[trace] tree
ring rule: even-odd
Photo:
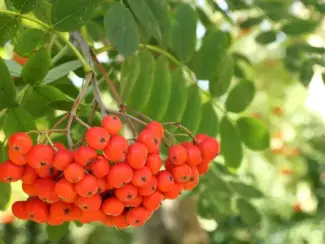
[[[186,205],[196,217],[192,203],[197,202],[198,216],[218,221],[219,229],[208,234],[214,243],[253,243],[271,238],[270,231],[281,231],[280,226],[296,227],[283,218],[270,204],[264,205],[271,198],[258,175],[246,161],[254,162],[256,155],[273,163],[277,155],[292,157],[297,151],[283,147],[270,150],[270,142],[279,121],[283,122],[282,107],[275,107],[272,113],[260,116],[266,109],[285,100],[287,90],[299,82],[307,88],[315,71],[321,70],[324,78],[324,47],[311,45],[306,38],[312,33],[322,33],[324,4],[317,0],[299,1],[256,0],[252,1],[231,0],[226,2],[207,0],[202,5],[194,1],[140,0],[112,1],[66,0],[33,0],[27,1],[7,0],[0,10],[0,45],[4,51],[0,60],[0,124],[3,134],[1,145],[0,162],[7,159],[8,139],[14,132],[30,132],[34,142],[61,142],[72,149],[84,143],[83,137],[89,126],[99,125],[103,116],[110,114],[118,115],[125,125],[123,133],[130,139],[135,138],[149,120],[160,121],[165,127],[165,145],[161,145],[161,156],[165,158],[171,145],[195,139],[195,135],[204,133],[221,141],[221,155],[210,166],[208,172],[200,178],[200,185],[188,194],[198,196],[186,203],[187,195],[180,201],[179,210]],[[318,160],[305,151],[298,152],[305,163],[318,169],[307,173],[314,181],[320,174]],[[48,236],[55,239],[66,234],[68,225],[47,228]],[[6,209],[11,196],[9,184],[1,184],[1,190],[7,193],[0,197],[1,209]],[[182,243],[179,235],[170,235],[162,233],[160,237],[167,236],[170,243]],[[97,234],[106,235],[107,228],[100,226],[89,238],[95,238]],[[298,216],[290,216],[290,221],[298,224],[298,217],[304,218],[296,205]],[[293,12],[288,10],[299,5],[305,12]],[[317,152],[321,151],[312,140],[311,145]],[[235,233],[244,229],[244,236]],[[198,30],[203,30],[203,34],[198,36]],[[268,221],[269,226],[265,227],[264,221]],[[152,230],[148,223],[148,231]],[[298,175],[295,183],[299,182]]]

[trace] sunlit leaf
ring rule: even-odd
[[[7,66],[1,57],[0,58],[0,110],[11,106],[14,105],[15,101],[16,95],[15,85],[13,81]]]

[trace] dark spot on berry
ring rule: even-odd
[[[113,116],[112,118],[113,120],[117,120],[117,117]]]
[[[173,181],[173,177],[171,176],[169,176],[168,179],[169,181]]]
[[[63,208],[63,213],[66,215],[70,213],[71,209],[67,208],[65,208],[64,210]]]
[[[106,141],[107,140],[103,137],[101,137],[99,141],[101,142],[99,143],[105,143]]]
[[[147,177],[146,176],[142,176],[141,179],[142,182],[146,182],[147,181]]]
[[[93,193],[91,191],[86,194],[89,196],[91,196]]]
[[[194,177],[190,177],[189,180],[189,181],[193,182],[194,181]]]
[[[81,207],[85,210],[88,210],[88,206],[86,205]]]
[[[152,190],[155,191],[156,189],[156,187],[154,186],[152,186]]]
[[[128,194],[127,197],[127,199],[132,199],[133,197],[133,195],[132,194]]]
[[[13,146],[14,151],[18,151],[16,152],[20,151],[20,147],[16,145]]]
[[[47,165],[47,162],[45,162],[41,161],[40,164],[41,168],[42,167]]]
[[[140,220],[137,219],[136,221],[135,219],[135,223],[138,224],[140,223]]]
[[[13,179],[11,177],[7,177],[6,180],[7,182],[11,182]]]

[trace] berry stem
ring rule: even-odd
[[[57,152],[58,150],[50,138],[47,132],[44,133],[47,140],[53,149]]]
[[[32,130],[25,133],[30,134],[41,134],[48,133],[46,134],[53,133],[65,133],[66,131],[66,129],[51,129],[49,130],[40,131],[36,130]]]
[[[152,119],[147,116],[146,115],[139,112],[130,107],[128,107],[128,106],[124,104],[120,104],[120,110],[124,112],[126,111],[124,110],[128,110],[134,113],[143,119],[143,120],[152,121]]]
[[[181,129],[186,132],[188,136],[190,136],[192,138],[194,143],[198,143],[197,142],[194,135],[192,133],[189,129],[184,126],[179,122],[166,122],[161,124],[164,126],[168,126],[170,125],[175,126],[180,129]]]
[[[75,116],[75,120],[80,124],[85,127],[89,129],[90,127],[91,129],[91,127],[77,116]]]

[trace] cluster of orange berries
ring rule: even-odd
[[[171,147],[164,165],[160,155],[160,144],[165,131],[159,122],[150,122],[139,134],[134,143],[130,144],[126,138],[119,135],[123,125],[120,119],[114,115],[110,115],[103,118],[101,125],[89,128],[84,136],[88,146],[81,146],[73,152],[60,143],[55,143],[51,145],[41,144],[33,145],[32,140],[28,134],[20,132],[13,134],[8,141],[9,150],[8,154],[9,160],[0,164],[0,180],[8,183],[22,180],[22,190],[30,197],[25,201],[17,201],[12,206],[12,212],[17,218],[52,225],[56,225],[75,220],[84,223],[100,221],[106,225],[121,228],[143,225],[160,206],[161,202],[165,199],[174,199],[178,197],[182,190],[192,190],[199,182],[199,175],[207,172],[210,162],[219,154],[220,148],[219,143],[214,139],[206,135],[201,134],[196,136],[196,143],[185,142]]]

